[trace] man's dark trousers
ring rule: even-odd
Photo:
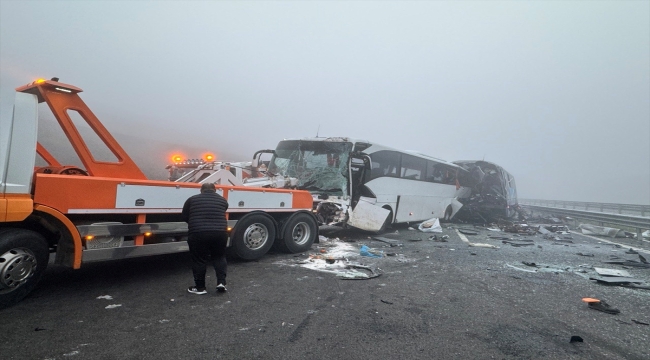
[[[222,284],[226,285],[226,276],[227,264],[225,254],[228,236],[225,231],[214,231],[212,232],[201,232],[190,234],[188,240],[192,263],[192,269],[196,287],[200,289],[205,287],[206,268],[208,263],[212,263],[215,269],[218,284]]]

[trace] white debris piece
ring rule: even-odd
[[[418,229],[423,232],[433,232],[442,233],[443,231],[438,218],[433,218],[431,219],[426,221],[422,223],[418,226]]]
[[[625,237],[625,233],[623,230],[615,228],[605,227],[588,224],[580,224],[579,227],[584,235],[596,235],[614,237],[612,238],[619,237]]]
[[[611,269],[594,267],[594,269],[599,275],[604,276],[627,277],[631,277],[630,273],[624,270]]]
[[[103,296],[99,296],[95,299],[101,299],[112,300],[113,298],[112,296],[108,295],[101,295]]]
[[[473,247],[477,247],[492,248],[497,249],[500,247],[495,245],[483,243],[469,243],[468,246]]]
[[[106,306],[105,309],[111,309],[115,308],[120,307],[123,305],[121,304],[113,304]]]

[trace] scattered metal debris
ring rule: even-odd
[[[394,239],[390,239],[385,237],[377,236],[373,236],[372,239],[378,241],[386,243],[392,246],[398,246],[402,245],[400,241]]]
[[[338,273],[336,276],[344,280],[364,280],[378,277],[382,274],[379,269],[363,265],[357,264],[349,264],[344,267],[350,271]],[[357,271],[358,270],[363,270],[368,272]],[[366,273],[370,272],[370,274]]]
[[[603,276],[624,277],[629,277],[631,276],[628,271],[623,270],[613,269],[594,267],[594,269],[598,275]]]

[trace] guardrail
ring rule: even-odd
[[[521,206],[533,210],[547,212],[552,214],[565,216],[597,222],[603,225],[610,225],[627,227],[636,229],[637,239],[641,240],[643,239],[642,234],[643,230],[650,229],[650,217],[646,217],[590,211],[567,209],[554,207],[522,204],[520,203]]]
[[[586,202],[551,200],[527,199],[518,199],[519,205],[533,205],[556,208],[580,210],[605,213],[618,214],[635,215],[643,217],[646,216],[650,216],[650,205],[626,204],[606,203]]]

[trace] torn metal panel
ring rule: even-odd
[[[621,277],[617,276],[615,277],[593,277],[589,279],[591,280],[595,280],[598,282],[610,284],[632,283],[643,283],[644,281],[642,280],[629,277]]]
[[[344,280],[364,280],[378,277],[383,274],[379,268],[355,264],[349,264],[344,267],[349,270],[347,271],[336,274],[338,275],[336,276]]]
[[[632,276],[625,270],[611,269],[594,267],[594,269],[599,275],[604,276],[628,277]]]
[[[353,211],[350,212],[348,224],[358,229],[376,232],[380,230],[388,217],[390,213],[390,211],[363,201],[359,201]]]

